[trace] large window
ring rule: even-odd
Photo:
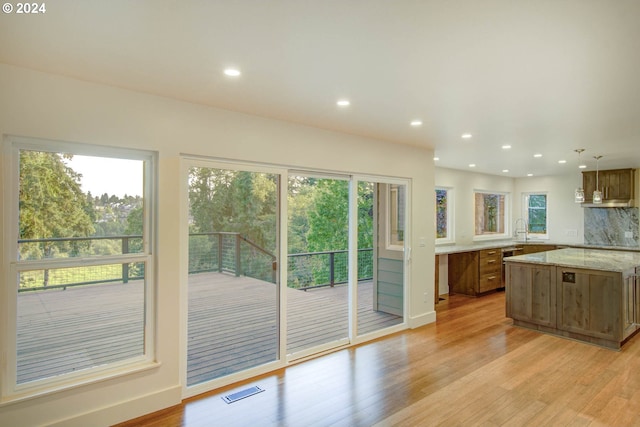
[[[507,237],[508,232],[506,228],[508,213],[507,203],[508,201],[508,195],[504,193],[475,191],[474,195],[475,217],[475,239],[492,238],[500,238]]]
[[[5,320],[3,348],[7,349],[7,363],[3,370],[3,398],[13,394],[58,387],[60,383],[71,384],[101,375],[110,375],[153,360],[151,324],[153,312],[152,190],[154,161],[154,153],[10,137],[5,144],[5,228],[10,234],[4,243],[6,277],[1,310],[9,314]]]
[[[453,190],[448,188],[435,188],[436,230],[436,243],[448,243],[454,241],[453,224]]]
[[[547,193],[531,193],[524,196],[526,209],[527,231],[529,235],[533,235],[536,237],[543,238],[548,236],[547,221]]]

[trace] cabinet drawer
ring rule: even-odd
[[[502,270],[501,263],[494,260],[490,260],[493,262],[481,262],[480,264],[479,273],[480,277],[487,275],[496,274],[500,275]]]
[[[489,291],[497,289],[502,287],[502,283],[501,272],[496,273],[492,273],[481,275],[479,285],[479,291],[480,293]]]
[[[501,273],[502,254],[499,249],[480,250],[479,265],[479,273],[481,277],[486,275],[499,274]]]
[[[501,258],[501,250],[499,249],[484,249],[486,250],[481,250],[479,251],[480,257],[481,260],[486,258],[487,259],[497,259]]]

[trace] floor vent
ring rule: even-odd
[[[225,402],[229,404],[264,391],[265,390],[257,386],[254,386],[247,389],[224,396],[222,398]]]

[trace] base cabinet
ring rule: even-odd
[[[558,328],[564,331],[586,335],[594,338],[614,341],[618,341],[624,338],[622,331],[624,327],[622,315],[624,306],[622,298],[623,283],[621,273],[600,272],[588,270],[568,269],[558,268],[557,274],[558,292]]]
[[[486,249],[482,250],[450,254],[448,258],[448,272],[449,288],[451,293],[455,293],[475,296],[498,289],[502,287],[502,254],[501,249]]]
[[[520,264],[507,265],[506,272],[506,304],[507,317],[552,328],[556,328],[556,280],[555,267],[542,265],[538,266],[532,266]]]
[[[640,319],[640,283],[632,272],[622,273],[513,262],[508,262],[506,268],[506,315],[514,320],[515,325],[526,327],[611,348],[618,349],[624,341],[637,332]]]

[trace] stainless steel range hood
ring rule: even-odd
[[[599,204],[589,203],[583,203],[581,207],[590,208],[625,208],[636,207],[634,199],[629,200],[606,200]]]

